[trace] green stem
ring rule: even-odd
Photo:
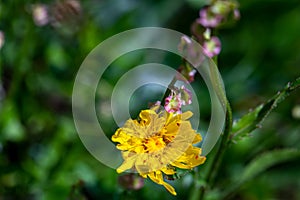
[[[176,75],[175,75],[172,80],[168,86],[168,87],[165,93],[164,94],[164,95],[161,101],[161,102],[162,107],[165,103],[165,99],[170,95],[172,88],[174,88],[175,83],[177,82],[177,78]]]
[[[208,186],[212,187],[214,183],[214,180],[216,175],[219,170],[222,160],[224,153],[229,142],[229,137],[232,127],[232,112],[231,107],[228,101],[227,100],[226,109],[226,121],[225,128],[223,134],[222,139],[216,154],[214,158],[213,159],[212,165],[211,165],[207,174],[206,180],[207,186],[203,187],[200,188],[200,194],[199,199],[202,200],[204,197],[205,192]]]
[[[226,124],[224,132],[220,146],[216,155],[214,164],[212,168],[212,172],[211,172],[210,177],[209,175],[207,181],[213,185],[214,183],[215,176],[218,171],[219,170],[223,155],[225,152],[226,148],[229,143],[229,136],[231,132],[232,128],[232,111],[229,102],[227,102],[226,109],[227,109],[226,118]]]

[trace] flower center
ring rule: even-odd
[[[144,140],[144,149],[146,153],[149,153],[157,151],[165,147],[166,145],[166,144],[161,136],[156,135],[154,136],[153,136]]]

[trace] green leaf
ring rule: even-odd
[[[231,137],[235,139],[238,137],[238,139],[240,139],[246,136],[256,128],[256,126],[255,122],[257,122],[258,116],[263,107],[263,105],[261,105],[256,108],[256,109],[251,112],[250,112],[244,116],[236,122],[233,123],[233,125]]]
[[[11,103],[7,101],[3,106],[3,107],[0,113],[0,141],[3,140],[9,140],[17,142],[17,141],[21,141],[24,139],[25,135],[25,130],[20,120],[20,118],[16,106]]]
[[[275,109],[280,102],[281,102],[287,97],[294,91],[298,89],[300,86],[300,77],[293,82],[289,83],[288,83],[284,89],[280,91],[265,103],[261,105],[260,105],[252,111],[247,114],[233,124],[232,132],[230,137],[232,141],[234,141],[238,139],[241,139],[249,135],[252,131],[261,126],[261,124],[271,111]]]
[[[295,159],[299,159],[300,157],[300,151],[297,149],[280,149],[264,153],[251,161],[246,167],[243,172],[236,177],[234,182],[235,184],[227,190],[224,194],[224,199],[226,199],[230,197],[240,186],[259,175],[261,173],[267,170],[267,169],[280,163],[282,163]]]
[[[270,167],[280,163],[286,162],[286,161],[298,158],[300,158],[300,151],[296,149],[282,149],[278,150],[274,150],[270,152],[265,153],[261,155],[252,161],[251,162],[246,168],[240,177],[240,182],[244,182],[253,178]]]

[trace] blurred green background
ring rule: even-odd
[[[199,9],[208,2],[199,0],[176,1],[172,0],[143,1],[137,0],[37,1],[0,1],[0,30],[3,34],[0,63],[0,199],[186,199],[192,195],[190,193],[193,181],[190,173],[181,179],[174,181],[178,196],[172,197],[165,189],[146,180],[143,188],[136,191],[123,189],[118,182],[118,176],[115,171],[103,165],[90,155],[81,142],[76,132],[72,116],[71,101],[73,83],[78,69],[89,52],[102,41],[122,31],[133,28],[148,26],[156,26],[168,28],[190,35],[190,26],[198,16]],[[222,45],[222,51],[219,57],[218,65],[224,81],[228,97],[232,104],[235,120],[273,95],[287,83],[300,75],[300,4],[298,0],[283,1],[277,0],[240,0],[241,19],[237,23],[218,32]],[[289,147],[299,148],[300,140],[300,91],[293,94],[274,111],[264,123],[262,128],[256,131],[252,136],[232,146],[226,153],[217,182],[219,190],[225,190],[232,179],[239,175],[245,165],[258,154],[268,150]],[[239,189],[233,199],[300,199],[300,160],[274,166]],[[102,118],[105,131],[112,135],[117,127],[111,117],[106,100],[115,84],[124,73],[138,64],[144,63],[146,59],[142,57],[135,58],[133,54],[121,59],[108,69],[102,81],[106,86],[98,90],[99,114]],[[201,91],[201,78],[198,74],[193,85],[201,98],[201,115],[203,126],[210,120],[210,103],[206,92]],[[157,53],[151,61],[160,61],[175,68],[180,65],[180,58]],[[153,95],[149,96],[149,92],[140,92],[138,97],[151,101],[160,98],[163,93],[162,89],[153,87]],[[147,106],[148,102],[131,108],[133,115]],[[215,199],[212,192],[209,199]]]

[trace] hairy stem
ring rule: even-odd
[[[205,192],[207,188],[208,187],[212,187],[214,183],[216,174],[219,170],[222,160],[224,153],[229,142],[229,137],[232,127],[232,112],[231,107],[228,101],[227,100],[226,109],[226,122],[225,127],[222,138],[221,142],[213,160],[212,165],[211,165],[207,174],[206,180],[207,186],[203,187],[200,188],[200,194],[199,199],[202,200],[204,197]]]

